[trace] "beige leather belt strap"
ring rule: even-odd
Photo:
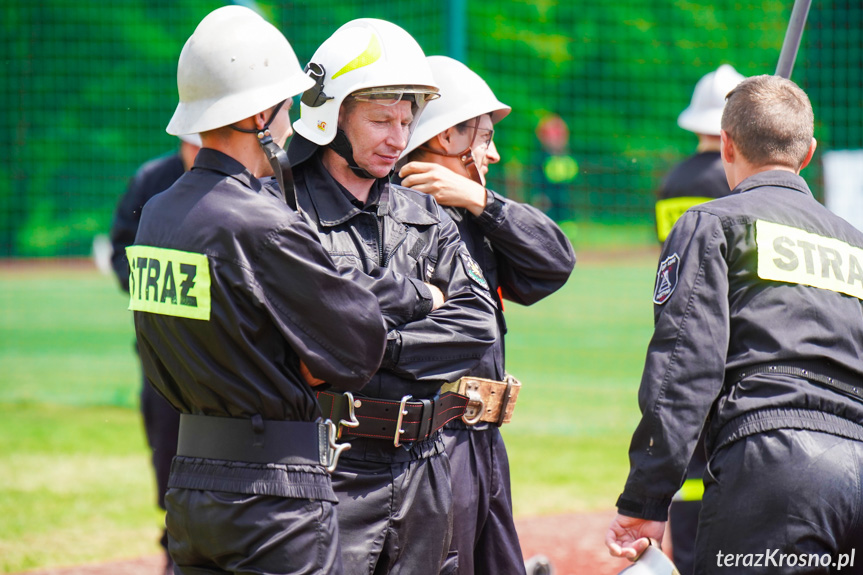
[[[506,374],[505,381],[500,381],[474,377],[464,377],[456,381],[443,386],[442,391],[452,391],[469,398],[469,402],[462,419],[469,425],[474,425],[480,422],[487,422],[500,426],[511,421],[512,416],[518,395],[522,384],[510,374]]]

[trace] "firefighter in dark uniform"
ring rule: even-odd
[[[449,548],[452,508],[449,467],[439,429],[447,422],[462,415],[468,399],[455,393],[441,393],[441,387],[467,373],[482,357],[494,340],[494,306],[484,277],[459,238],[457,228],[429,196],[389,183],[389,177],[421,112],[438,90],[420,47],[408,33],[387,21],[360,18],[343,25],[318,48],[307,68],[318,84],[302,96],[301,113],[289,149],[298,203],[336,263],[353,266],[370,273],[382,267],[433,285],[435,294],[446,301],[421,320],[400,324],[389,331],[383,365],[360,396],[348,396],[340,385],[317,395],[325,414],[354,424],[340,426],[341,438],[351,443],[332,478],[339,500],[338,517],[345,570],[350,573],[438,573]],[[432,305],[429,292],[419,294]]]
[[[863,538],[863,492],[860,488],[860,462],[863,458],[863,234],[816,202],[799,172],[814,155],[813,116],[808,97],[791,81],[775,76],[759,76],[743,80],[728,96],[722,119],[722,157],[732,195],[688,209],[676,224],[663,247],[654,294],[656,328],[648,349],[639,397],[643,417],[634,434],[630,450],[631,471],[606,540],[612,555],[633,558],[647,547],[649,538],[661,540],[671,496],[679,488],[702,426],[706,428],[709,460],[696,544],[696,574],[715,573],[863,573],[863,561],[848,565]]]
[[[404,155],[409,162],[401,168],[402,184],[432,196],[458,225],[460,235],[488,281],[491,292],[497,303],[495,342],[469,376],[482,379],[470,393],[475,394],[474,402],[506,392],[508,375],[505,370],[503,299],[529,306],[557,290],[567,281],[576,262],[572,246],[558,226],[538,209],[505,198],[484,187],[489,165],[501,160],[493,141],[494,126],[510,112],[510,107],[500,102],[482,78],[458,61],[443,56],[432,56],[427,59],[441,90],[440,98],[430,102],[419,121]],[[524,574],[526,569],[513,519],[507,452],[499,429],[508,407],[500,403],[491,410],[466,415],[447,424],[443,432],[452,469],[454,514],[451,555],[458,558],[458,573]]]
[[[145,377],[181,414],[179,441],[166,496],[169,547],[176,574],[229,573],[341,573],[334,497],[329,472],[343,447],[336,442],[335,425],[322,420],[311,373],[344,390],[360,390],[377,370],[386,346],[386,326],[427,313],[417,296],[390,302],[367,289],[359,271],[340,274],[312,230],[286,202],[279,187],[263,187],[259,178],[283,174],[284,144],[290,133],[290,99],[312,85],[283,34],[248,8],[231,6],[217,9],[203,19],[183,48],[178,65],[179,105],[166,130],[173,135],[200,133],[204,144],[191,171],[145,205],[135,243],[126,250],[130,265],[130,300]],[[381,276],[375,282],[392,282],[403,290],[415,284]],[[392,306],[385,318],[381,301]]]
[[[180,147],[178,151],[149,161],[138,169],[116,208],[110,234],[112,250],[111,264],[122,289],[129,293],[129,268],[125,249],[134,242],[143,205],[155,195],[167,189],[185,172],[190,169],[201,146],[200,137],[196,134],[180,136]],[[176,453],[179,425],[179,413],[158,394],[143,377],[140,398],[140,405],[147,441],[151,451],[151,460],[154,468],[157,488],[157,503],[161,509],[165,509],[164,500],[172,459]],[[173,573],[170,557],[167,551],[167,532],[163,531],[160,543],[165,552],[167,562],[166,573]]]
[[[731,191],[726,178],[720,152],[721,118],[726,96],[744,77],[728,64],[723,64],[718,69],[707,74],[699,80],[695,87],[690,104],[678,117],[678,125],[685,130],[695,133],[698,139],[696,153],[674,167],[664,180],[659,192],[656,207],[657,232],[660,243],[664,242],[677,219],[689,208],[704,202],[729,195]],[[669,532],[674,563],[681,573],[689,575],[693,572],[695,537],[703,490],[703,477],[707,460],[703,434],[699,440],[688,468],[684,485],[675,496],[669,511]]]
[[[677,219],[690,207],[714,199],[726,196],[730,193],[720,155],[720,124],[726,96],[744,77],[728,64],[723,64],[716,70],[705,75],[696,84],[690,104],[678,117],[678,124],[682,129],[695,133],[698,139],[696,153],[674,167],[662,183],[656,205],[657,234],[660,242],[664,242]]]

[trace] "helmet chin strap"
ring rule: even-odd
[[[432,154],[444,157],[455,157],[459,159],[463,166],[469,178],[479,184],[484,186],[482,179],[477,167],[472,153],[472,149],[478,130],[478,123],[471,126],[472,130],[470,141],[466,149],[458,153],[450,153],[430,147],[427,142],[421,145],[419,149]]]
[[[328,146],[333,150],[347,162],[348,166],[355,175],[361,178],[375,180],[377,178],[358,165],[353,156],[352,146],[345,132],[341,129],[337,129],[337,133],[334,139]]]
[[[431,148],[428,144],[423,144],[418,148],[428,153],[444,157],[454,157],[460,160],[469,178],[479,184],[484,185],[472,154],[470,146],[462,152],[453,154]]]
[[[284,149],[273,141],[269,128],[271,123],[284,104],[286,100],[278,104],[273,111],[269,119],[261,129],[245,129],[232,125],[231,128],[239,132],[255,134],[266,157],[272,168],[286,202],[292,209],[301,212],[296,196],[291,167],[287,154]]]

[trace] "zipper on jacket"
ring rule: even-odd
[[[379,216],[375,218],[378,231],[378,239],[379,241],[378,246],[379,264],[381,267],[385,267],[386,260],[384,250],[384,230],[383,232],[384,224],[382,218]]]
[[[385,217],[388,211],[389,189],[388,185],[383,188],[376,211],[377,218],[375,218],[378,228],[378,232],[379,243],[378,247],[379,257],[379,264],[381,267],[385,267],[388,259],[388,257],[384,250],[384,239]]]

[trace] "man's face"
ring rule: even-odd
[[[471,151],[476,165],[484,185],[485,181],[485,177],[489,170],[489,165],[497,163],[501,160],[493,141],[493,123],[490,115],[486,114],[478,118],[476,137],[471,145]]]
[[[284,104],[272,120],[270,127],[270,132],[273,139],[280,147],[284,148],[288,139],[293,133],[289,112],[292,106],[292,99],[287,99]]]
[[[386,177],[393,169],[402,151],[406,148],[410,134],[409,129],[412,119],[411,102],[403,100],[391,106],[386,106],[372,102],[357,101],[352,103],[348,111],[344,108],[339,123],[340,127],[346,134],[353,148],[353,156],[358,166],[377,178]]]

